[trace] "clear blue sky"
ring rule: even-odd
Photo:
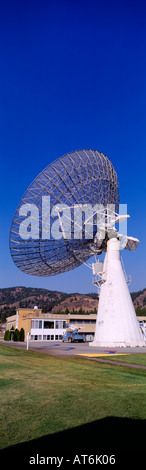
[[[42,278],[23,274],[14,264],[9,253],[9,233],[11,222],[18,203],[28,186],[38,173],[52,161],[67,152],[83,148],[92,148],[103,152],[110,158],[118,174],[120,189],[120,203],[128,203],[128,212],[131,217],[128,223],[128,234],[140,238],[140,244],[136,252],[123,252],[122,255],[126,270],[132,277],[131,292],[146,287],[146,216],[145,204],[146,198],[146,4],[140,0],[112,1],[85,0],[71,1],[64,0],[56,1],[33,0],[12,1],[2,0],[0,4],[0,63],[1,67],[0,80],[1,99],[0,104],[0,142],[1,176],[0,186],[1,220],[0,288],[18,285],[41,287],[69,292],[93,292],[91,271],[85,266],[56,277]]]

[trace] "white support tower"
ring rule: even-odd
[[[131,297],[126,281],[120,258],[120,241],[116,238],[110,238],[107,243],[107,249],[103,266],[103,272],[100,276],[102,280],[99,301],[97,316],[95,336],[94,340],[89,346],[106,347],[134,347],[138,346],[141,347],[145,345],[144,339],[136,316]],[[134,241],[131,236],[127,241],[128,244],[130,238],[130,243]]]

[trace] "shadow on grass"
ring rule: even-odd
[[[137,464],[140,469],[140,464],[144,464],[145,442],[146,420],[141,420],[122,418],[109,417],[99,420],[64,431],[49,435],[46,435],[40,438],[3,449],[0,454],[0,461],[5,463],[6,465],[14,463],[14,469],[21,468],[22,464],[24,469],[40,465],[49,469],[48,465],[58,468],[79,468],[88,466],[91,469],[95,467],[97,469],[102,465],[110,466],[110,468],[125,468],[126,464],[133,465],[135,469]],[[93,463],[93,458],[81,457],[81,455],[98,456],[99,460]],[[115,464],[110,463],[110,456],[115,454]],[[60,466],[57,457],[63,457],[62,462]],[[54,457],[54,459],[47,461],[47,457]]]

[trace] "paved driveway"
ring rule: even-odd
[[[46,354],[64,357],[76,357],[80,355],[86,358],[87,357],[93,358],[94,356],[101,355],[106,357],[115,354],[120,354],[122,359],[122,354],[131,354],[146,353],[146,346],[141,348],[140,347],[134,348],[112,348],[114,349],[106,348],[100,348],[90,347],[88,343],[70,343],[66,342],[64,343],[57,341],[51,341],[53,342],[45,341],[29,341],[29,350],[41,352]],[[1,339],[0,344],[4,344],[7,346],[18,348],[26,349],[26,342],[20,343],[22,342],[15,342],[11,341],[7,342]]]

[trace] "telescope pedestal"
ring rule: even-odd
[[[115,238],[111,238],[107,243],[107,251],[105,257],[103,269],[102,282],[99,300],[94,341],[88,344],[91,346],[98,347],[134,347],[138,346],[141,347],[145,345],[133,305],[132,301],[123,270],[120,259],[120,242]]]

